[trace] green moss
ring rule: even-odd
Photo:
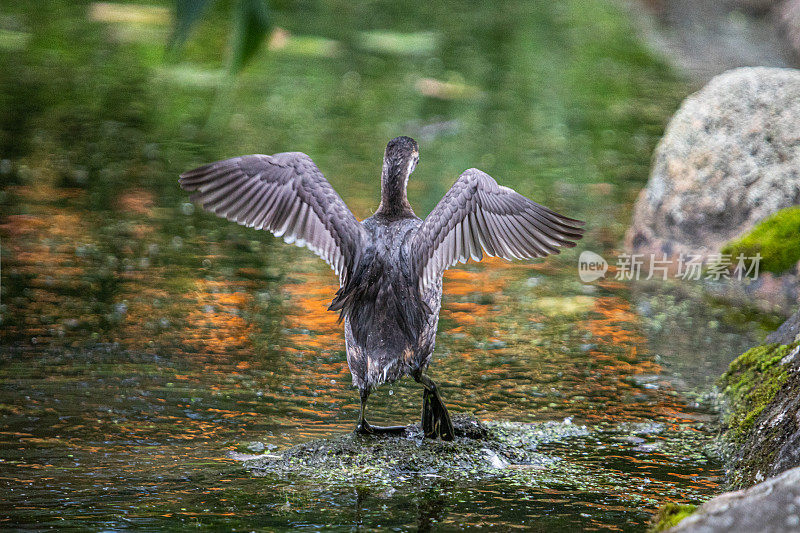
[[[735,259],[740,253],[747,257],[753,257],[757,253],[761,255],[760,269],[771,272],[780,273],[793,268],[800,259],[800,207],[792,207],[778,211],[758,224],[747,234],[726,244],[722,250],[722,254],[730,254]]]
[[[695,512],[697,506],[689,504],[680,504],[670,503],[663,506],[659,509],[651,527],[647,531],[654,532],[658,532],[665,531],[679,524],[682,520]]]
[[[759,415],[775,396],[788,378],[787,369],[779,363],[796,345],[769,344],[756,347],[744,353],[731,363],[728,370],[720,379],[719,384],[729,409],[723,418],[725,428],[725,438],[737,442],[744,441]]]

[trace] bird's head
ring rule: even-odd
[[[384,179],[388,179],[397,180],[401,183],[406,184],[410,175],[414,171],[419,159],[419,151],[417,142],[412,138],[405,136],[401,136],[393,139],[388,143],[384,154],[383,171]]]

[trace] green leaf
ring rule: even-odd
[[[192,28],[199,20],[213,1],[214,0],[175,0],[174,25],[167,47],[169,51],[174,51],[181,47],[187,40]]]
[[[239,0],[234,17],[235,29],[233,39],[231,69],[233,73],[239,72],[255,54],[270,28],[270,20],[268,7],[264,0]]]

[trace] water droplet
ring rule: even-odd
[[[389,392],[389,396],[393,396],[394,394],[394,393],[393,389],[390,389]]]

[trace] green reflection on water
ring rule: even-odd
[[[420,140],[422,157],[408,193],[419,214],[427,213],[463,169],[477,165],[504,184],[588,223],[587,249],[609,252],[622,236],[633,198],[646,177],[651,149],[686,88],[639,44],[625,15],[613,2],[572,0],[563,2],[312,2],[275,4],[276,25],[283,29],[239,79],[220,75],[226,36],[223,11],[213,14],[191,42],[180,65],[162,62],[167,22],[149,7],[131,3],[145,18],[137,22],[100,19],[85,5],[59,1],[10,3],[0,20],[0,31],[15,35],[14,46],[0,46],[0,150],[2,270],[0,389],[0,477],[9,506],[1,512],[7,523],[108,528],[196,525],[248,528],[458,527],[471,525],[568,530],[580,527],[637,529],[661,500],[697,501],[714,489],[717,465],[680,444],[703,432],[704,414],[691,408],[663,375],[628,289],[609,284],[588,292],[574,277],[575,252],[530,265],[491,262],[450,272],[433,371],[453,411],[473,411],[481,418],[525,421],[576,418],[593,429],[579,445],[554,443],[548,452],[574,463],[587,476],[574,486],[526,486],[487,481],[465,486],[433,481],[395,490],[306,486],[302,480],[255,480],[226,455],[251,440],[279,449],[302,440],[351,430],[357,411],[335,314],[323,311],[336,288],[333,274],[304,251],[280,245],[270,236],[224,222],[193,208],[176,185],[177,174],[201,163],[245,153],[301,150],[311,155],[360,219],[378,206],[378,173],[385,140],[404,133]],[[404,381],[381,390],[369,407],[376,422],[409,422],[418,418],[421,390]],[[659,423],[670,430],[640,441],[619,437],[621,423]]]

